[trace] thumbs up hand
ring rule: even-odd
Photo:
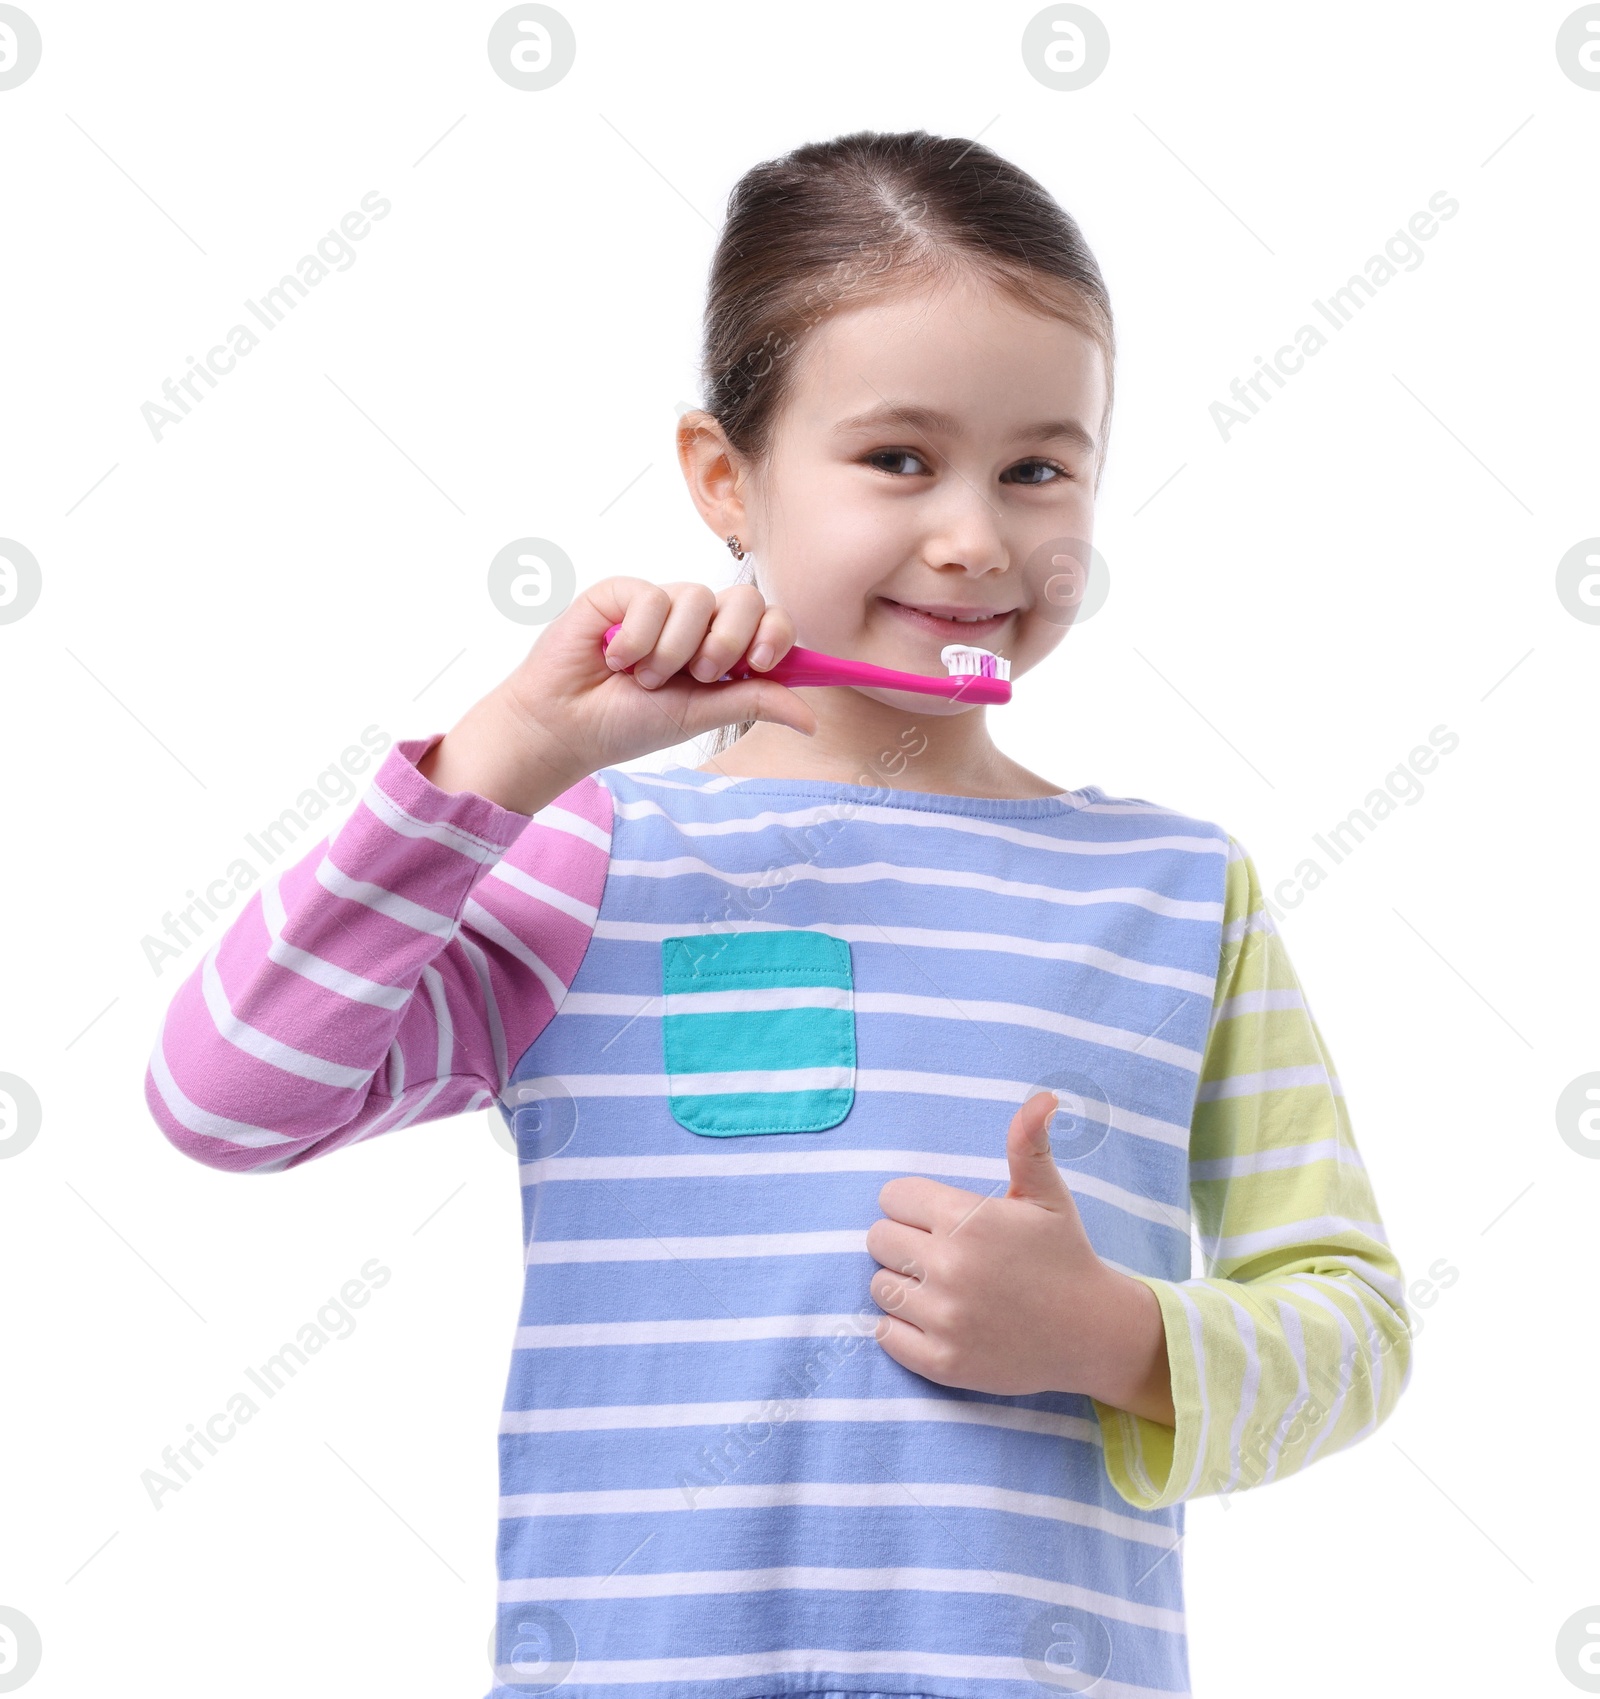
[[[1051,1154],[1047,1125],[1058,1104],[1053,1092],[1036,1092],[1014,1114],[1007,1137],[1009,1187],[1003,1196],[977,1194],[924,1177],[901,1176],[885,1184],[878,1197],[885,1216],[870,1227],[865,1248],[882,1265],[870,1282],[871,1297],[886,1314],[875,1335],[888,1354],[912,1371],[940,1384],[1005,1396],[1051,1391],[1084,1393],[1166,1424],[1174,1424],[1161,1305],[1149,1286],[1106,1265],[1093,1249],[1069,1187]]]

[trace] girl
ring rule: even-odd
[[[1031,177],[972,141],[863,131],[757,166],[736,186],[712,271],[705,334],[706,407],[680,421],[679,460],[701,516],[751,570],[725,591],[616,576],[581,593],[513,672],[446,733],[398,743],[346,825],[259,893],[175,997],[149,1066],[150,1110],[181,1152],[224,1171],[277,1172],[411,1124],[497,1103],[515,1130],[522,1167],[527,1279],[502,1421],[495,1699],[567,1685],[595,1699],[887,1694],[989,1699],[1029,1682],[1123,1699],[1188,1691],[1180,1555],[1186,1499],[1260,1486],[1361,1440],[1389,1415],[1412,1365],[1405,1297],[1331,1063],[1241,845],[1219,825],[1092,785],[1068,791],[999,751],[979,706],[878,687],[792,689],[762,675],[795,643],[932,677],[953,639],[1002,654],[1021,678],[1063,639],[1080,595],[1111,405],[1113,325],[1102,277],[1075,224]],[[706,763],[652,774],[616,765],[731,724]],[[1206,1276],[1191,1275],[1190,1209],[1204,1245]],[[757,676],[717,683],[742,658]]]

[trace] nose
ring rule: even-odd
[[[925,562],[936,571],[958,571],[975,580],[1006,569],[1010,558],[1000,531],[999,514],[978,490],[968,487],[952,493],[950,501],[925,539],[923,553]]]

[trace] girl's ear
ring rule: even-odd
[[[721,539],[748,527],[748,513],[741,495],[745,480],[743,462],[727,440],[719,421],[705,409],[691,409],[680,416],[676,436],[678,458],[692,501],[710,529]]]

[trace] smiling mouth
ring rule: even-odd
[[[900,602],[888,597],[881,597],[882,602],[897,615],[925,629],[945,634],[965,632],[973,636],[987,635],[1007,621],[1015,610],[1010,609],[990,610],[963,608],[947,604],[917,605]]]

